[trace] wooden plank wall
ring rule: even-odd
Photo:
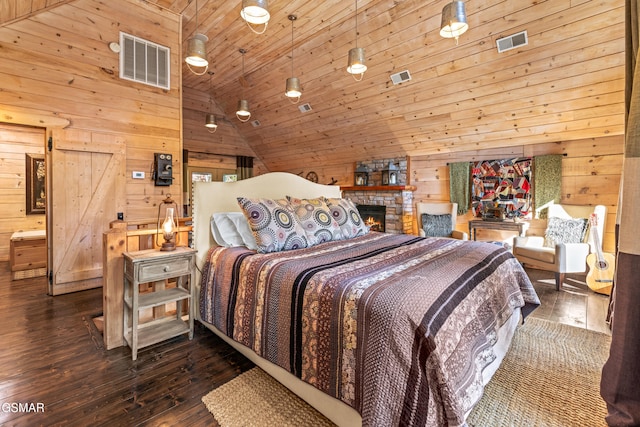
[[[18,231],[41,230],[45,228],[45,216],[41,214],[26,215],[26,154],[37,154],[44,155],[45,141],[45,132],[43,128],[27,126],[11,125],[0,123],[0,194],[3,194],[0,198],[0,262],[9,260],[10,237],[13,232]]]
[[[0,48],[3,59],[0,63],[0,121],[12,123],[32,123],[34,117],[48,119],[62,118],[67,120],[66,134],[111,136],[115,140],[124,140],[126,147],[126,191],[125,220],[156,217],[158,204],[167,192],[179,200],[182,196],[181,166],[182,162],[181,79],[181,23],[179,15],[142,1],[116,0],[105,2],[97,0],[78,0],[70,3],[64,2],[57,6],[0,27]],[[170,48],[171,86],[169,91],[119,78],[119,55],[109,49],[109,42],[118,42],[120,30]],[[152,178],[153,152],[171,153],[173,157],[174,184],[169,187],[155,187]],[[132,171],[145,171],[145,180],[132,180]],[[115,206],[112,212],[103,212],[108,220],[116,220]],[[0,259],[4,259],[4,251],[0,248]],[[78,139],[77,144],[88,143]],[[55,187],[53,191],[65,191]]]
[[[553,143],[513,146],[502,149],[483,150],[454,153],[444,155],[411,157],[411,184],[417,187],[414,197],[415,201],[449,201],[449,170],[447,163],[466,161],[473,161],[553,154],[566,154],[562,161],[562,203],[581,205],[589,205],[604,204],[608,210],[603,246],[606,252],[614,252],[615,239],[614,232],[623,159],[624,136],[612,136],[599,138]],[[533,220],[528,235],[544,235],[546,220]],[[478,231],[478,239],[508,240],[509,235],[503,233],[497,236],[496,232]],[[468,224],[471,214],[458,218],[457,229],[468,232]]]
[[[243,136],[238,131],[238,126],[251,126],[250,123],[241,123],[234,117],[230,120],[225,117],[223,111],[215,100],[215,96],[210,96],[210,91],[201,91],[190,88],[183,88],[183,100],[184,148],[189,151],[189,163],[193,162],[192,166],[209,167],[235,168],[236,156],[245,156],[254,157],[254,174],[258,175],[267,172],[264,165],[247,143]],[[213,113],[216,117],[218,128],[214,133],[210,133],[204,125],[207,112]]]

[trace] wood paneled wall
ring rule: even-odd
[[[155,218],[158,204],[168,192],[180,201],[182,194],[181,166],[182,162],[181,77],[181,23],[179,15],[143,1],[117,0],[106,2],[98,0],[78,0],[65,2],[37,13],[30,13],[0,28],[0,93],[0,121],[11,123],[45,123],[48,138],[52,129],[47,123],[65,122],[65,135],[78,135],[78,139],[64,143],[90,144],[93,139],[125,141],[126,149],[126,201],[124,209],[125,219]],[[168,91],[119,78],[119,55],[109,49],[109,42],[118,42],[120,30],[170,48],[171,86]],[[174,184],[169,187],[156,187],[152,180],[153,152],[171,153],[173,157]],[[101,213],[97,221],[115,221],[117,206]],[[132,171],[145,171],[145,180],[132,179]],[[53,188],[54,192],[64,192],[65,188]],[[0,252],[0,259],[5,259],[4,252]]]
[[[466,161],[473,161],[553,154],[566,154],[562,161],[562,196],[561,203],[581,205],[589,205],[604,204],[608,210],[605,233],[603,237],[603,247],[606,252],[614,252],[615,244],[614,232],[623,159],[624,137],[619,136],[606,137],[564,142],[514,146],[502,149],[483,150],[463,152],[432,156],[417,156],[411,158],[412,173],[410,183],[417,187],[414,197],[415,201],[449,201],[449,170],[447,163]],[[544,235],[546,220],[532,220],[528,235]],[[471,214],[458,218],[457,229],[468,232],[468,224]],[[487,232],[487,236],[482,236],[480,230],[478,236],[489,239],[507,239],[509,235]]]
[[[215,98],[215,94],[208,91],[204,92],[188,88],[183,88],[183,99],[184,149],[189,151],[190,155],[189,160],[199,167],[215,167],[220,164],[224,168],[235,168],[236,156],[248,156],[254,158],[254,174],[258,175],[267,172],[263,163],[249,146],[244,138],[238,131],[237,125],[241,122],[227,119]],[[204,125],[207,112],[213,113],[216,117],[218,128],[214,133],[210,133]],[[207,80],[210,76],[203,76]]]

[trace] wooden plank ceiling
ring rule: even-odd
[[[348,50],[356,44],[355,0],[270,1],[271,20],[264,35],[255,35],[240,18],[241,1],[199,0],[196,26],[196,0],[147,0],[183,15],[183,41],[197,31],[208,35],[207,51],[212,77],[212,94],[218,108],[234,126],[269,170],[292,170],[303,164],[341,165],[363,159],[411,156],[580,139],[623,134],[624,119],[624,0],[470,0],[465,2],[470,30],[460,37],[459,44],[439,36],[441,10],[448,0],[358,0],[358,45],[366,50],[368,70],[360,83],[345,72]],[[284,97],[285,80],[292,75],[292,28],[288,14],[297,15],[293,33],[293,74],[301,79],[303,94],[300,104],[309,103],[312,110],[304,114]],[[495,40],[524,30],[528,31],[529,45],[498,54]],[[209,95],[209,76],[195,76],[185,67],[183,71],[183,86]],[[236,103],[243,93],[259,126],[239,122],[235,117]],[[393,86],[389,75],[405,70],[410,70],[412,81]],[[32,0],[32,8],[55,1]],[[244,78],[240,48],[246,49]],[[12,19],[5,12],[4,21]]]

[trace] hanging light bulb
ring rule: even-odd
[[[238,103],[238,107],[236,113],[237,118],[242,122],[246,122],[250,119],[251,115],[248,102],[244,97],[244,85],[241,81],[242,93],[242,99]],[[238,50],[242,55],[242,76],[244,81],[244,56],[247,50],[243,49]]]
[[[301,91],[300,82],[298,78],[293,76],[294,72],[293,61],[294,52],[293,23],[298,18],[294,15],[289,15],[288,18],[292,23],[292,45],[291,62],[292,76],[286,80],[286,85],[285,96],[289,98],[292,103],[298,103],[301,97],[302,92]]]
[[[210,133],[214,133],[217,129],[217,124],[215,116],[212,112],[213,108],[212,93],[212,77],[214,73],[210,70],[208,73],[210,77],[209,82],[209,112],[206,116],[205,122],[205,126]]]
[[[268,22],[270,18],[270,14],[268,10],[268,0],[243,0],[242,2],[241,17],[247,24],[252,31],[257,34],[262,34],[266,31]],[[262,31],[258,31],[251,25],[264,25]]]
[[[440,35],[445,38],[455,38],[457,46],[459,36],[468,30],[469,27],[467,21],[464,2],[455,0],[445,6],[442,11],[442,15]]]
[[[357,27],[357,17],[358,15],[357,0],[356,1],[355,21],[356,37],[356,47],[349,50],[347,72],[353,75],[353,76],[356,81],[360,81],[363,79],[364,73],[367,69],[366,63],[365,52],[364,48],[357,47],[358,32]]]
[[[205,44],[208,40],[208,36],[197,32],[198,28],[198,5],[197,0],[195,2],[196,11],[195,16],[196,24],[195,28],[196,28],[194,36],[187,41],[187,50],[185,60],[190,71],[197,75],[204,75],[208,69],[208,61],[206,58],[206,48]],[[194,70],[192,67],[196,67],[200,68],[204,66],[204,70],[200,73]]]

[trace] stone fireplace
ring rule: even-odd
[[[343,197],[348,198],[353,201],[356,206],[361,205],[382,206],[386,208],[385,217],[385,232],[395,234],[413,234],[413,193],[416,187],[405,185],[399,185],[397,186],[351,186],[341,187],[343,193]],[[362,217],[366,221],[368,218]]]

